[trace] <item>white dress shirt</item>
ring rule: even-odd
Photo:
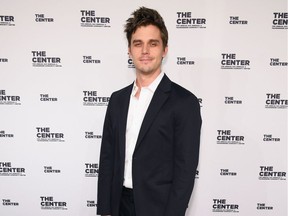
[[[133,154],[138,137],[139,132],[142,124],[142,122],[147,110],[155,91],[163,77],[165,73],[161,72],[157,77],[150,85],[146,87],[142,87],[140,93],[138,100],[135,95],[136,95],[138,88],[135,80],[131,94],[129,107],[127,119],[126,136],[125,166],[124,173],[124,186],[128,188],[133,188],[132,173],[132,160]]]

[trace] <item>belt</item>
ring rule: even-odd
[[[125,187],[124,185],[122,191],[123,194],[133,196],[133,189]]]

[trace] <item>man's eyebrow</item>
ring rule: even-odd
[[[160,43],[158,42],[161,42],[157,39],[151,39],[150,38],[149,43],[154,42]],[[131,42],[133,43],[138,43],[143,41],[139,39],[138,39],[136,39]]]
[[[155,42],[159,43],[160,41],[157,39],[152,39],[148,41],[151,42]]]
[[[137,39],[136,39],[132,41],[132,43],[136,43],[143,42],[141,40]]]

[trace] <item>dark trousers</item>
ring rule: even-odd
[[[123,187],[122,195],[120,205],[119,216],[136,216],[135,207],[134,203],[133,190],[128,188]]]

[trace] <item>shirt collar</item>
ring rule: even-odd
[[[159,75],[156,78],[149,86],[146,87],[142,87],[147,89],[150,90],[153,94],[161,81],[164,75],[164,72],[161,71]],[[132,96],[136,96],[135,95],[138,89],[138,86],[136,85],[136,81],[135,79],[133,86],[132,92]]]

